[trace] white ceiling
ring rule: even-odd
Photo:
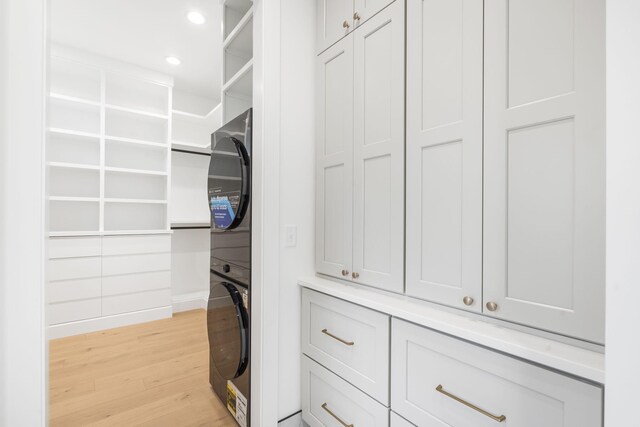
[[[51,37],[53,42],[96,53],[174,76],[176,89],[207,97],[216,104],[220,101],[222,43],[221,18],[222,8],[219,0],[51,0]],[[192,9],[201,12],[207,20],[204,25],[194,25],[185,17]],[[173,66],[166,63],[165,56],[175,56],[181,59],[182,65]]]

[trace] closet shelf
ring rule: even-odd
[[[51,201],[58,201],[79,202],[99,202],[101,198],[95,197],[79,197],[57,196],[50,196],[49,199]]]
[[[100,166],[92,165],[80,164],[61,162],[48,162],[48,166],[53,167],[65,168],[76,169],[99,170],[100,170]]]
[[[128,168],[110,167],[105,167],[104,170],[108,172],[124,173],[133,174],[151,175],[162,176],[167,176],[168,174],[167,172],[153,171],[148,170],[132,169]]]
[[[251,59],[232,77],[223,86],[223,92],[236,96],[251,97],[252,95],[252,85],[251,74],[253,66],[253,59]]]
[[[88,236],[97,236],[138,235],[163,234],[170,234],[174,233],[170,230],[160,229],[155,230],[137,230],[115,231],[63,231],[49,232],[49,237],[65,237]]]
[[[172,143],[171,148],[175,150],[195,151],[204,154],[211,154],[211,148],[210,144],[206,146],[199,145],[194,143],[173,140]]]
[[[100,139],[100,135],[95,133],[86,132],[67,129],[57,128],[51,127],[47,129],[49,133],[53,133],[57,134],[74,136],[78,136],[90,138]]]
[[[163,114],[150,112],[133,108],[123,107],[111,104],[105,104],[105,108],[109,110],[119,111],[128,113],[151,117],[159,119],[168,120],[168,116]]]
[[[49,96],[52,99],[66,101],[86,105],[97,107],[101,107],[101,103],[98,101],[94,101],[83,98],[75,97],[52,92]]]
[[[253,16],[253,6],[251,6],[242,18],[226,38],[223,43],[223,49],[227,49],[232,42],[242,33],[247,26],[248,23],[252,20]]]
[[[104,136],[106,141],[111,141],[125,143],[135,144],[166,149],[168,148],[168,144],[165,144],[156,142],[124,137],[108,136]]]
[[[166,200],[140,199],[120,198],[106,198],[103,200],[107,203],[120,203],[143,204],[166,204],[169,202]]]

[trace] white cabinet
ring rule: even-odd
[[[403,291],[404,198],[404,2],[397,1],[364,24],[355,31],[319,56],[318,85],[317,93],[318,105],[317,165],[316,266],[320,273],[353,280],[360,283],[398,292]]]
[[[455,0],[437,1],[407,0],[407,142],[406,157],[407,179],[406,294],[457,307],[466,307],[479,312],[482,306],[482,99],[483,84],[482,77],[483,3],[476,0]]]
[[[418,426],[491,427],[503,422],[507,425],[522,427],[552,426],[557,427],[602,427],[602,403],[603,393],[601,388],[565,376],[418,326],[394,318],[392,325],[392,367],[391,378],[392,409]]]
[[[346,276],[351,267],[352,255],[352,204],[353,187],[352,183],[353,167],[353,38],[346,38],[321,54],[317,60],[318,66],[316,78],[318,83],[316,96],[317,102],[316,177],[316,267],[318,272],[337,277]]]
[[[302,351],[309,356],[383,404],[389,405],[389,343],[390,319],[388,315],[371,310],[315,292],[305,289],[302,296]]]
[[[316,45],[318,52],[322,52],[355,29],[395,0],[316,0],[317,21],[316,24]]]
[[[302,418],[311,427],[359,426],[376,427],[389,427],[389,410],[385,407],[336,375],[307,357],[302,355]]]
[[[605,132],[604,127],[605,109],[605,13],[603,0],[526,0],[508,3],[504,0],[485,3],[484,239],[484,302],[495,311],[484,310],[492,316],[600,343],[604,343]]]

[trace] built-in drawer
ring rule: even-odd
[[[49,324],[52,325],[101,317],[101,298],[84,300],[52,304],[49,305]]]
[[[163,289],[167,289],[171,287],[171,271],[153,271],[155,272],[139,273],[122,275],[108,276],[104,276],[102,280],[102,296],[109,296],[132,293]]]
[[[393,410],[418,426],[441,426],[432,420],[437,418],[447,425],[459,427],[492,427],[500,424],[521,427],[601,427],[603,413],[601,388],[463,341],[393,318],[392,327],[392,360],[391,403]]]
[[[101,237],[55,237],[49,239],[49,259],[69,258],[82,257],[101,256]]]
[[[389,405],[389,337],[390,319],[388,315],[368,309],[307,289],[303,289],[302,298],[302,351],[310,357],[385,405]]]
[[[102,298],[102,315],[106,316],[156,308],[163,307],[171,305],[171,289],[165,289],[163,290],[151,291],[131,294],[112,296],[106,296]]]
[[[400,416],[392,411],[391,410],[390,417],[390,427],[416,427],[416,426]],[[433,424],[434,426],[441,427],[448,427],[447,425],[439,421],[434,421],[439,424]],[[431,427],[432,424],[430,424],[423,427]]]
[[[171,270],[171,253],[159,253],[157,254],[145,254],[131,255],[109,256],[103,256],[102,261],[102,270],[103,276],[129,274],[156,271]]]
[[[302,419],[312,427],[326,426],[331,427],[346,426],[379,427],[389,426],[389,410],[385,407],[350,384],[306,356],[302,356]]]
[[[156,253],[171,252],[171,235],[134,235],[132,236],[103,236],[102,249],[102,255],[119,255],[149,253]]]
[[[100,277],[101,275],[101,257],[86,257],[84,258],[71,258],[53,259],[49,261],[49,280],[53,281],[79,279],[83,278]]]
[[[47,289],[47,294],[49,303],[57,303],[101,297],[101,278],[97,277],[91,278],[70,280],[56,281],[49,282]]]

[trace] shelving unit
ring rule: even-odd
[[[223,81],[222,92],[223,124],[252,107],[253,91],[253,2],[248,0],[226,0],[223,4],[224,11],[223,16],[223,33],[225,38],[223,44]]]
[[[171,118],[172,79],[158,81],[157,76],[131,73],[125,66],[121,72],[117,65],[96,67],[77,58],[72,59],[54,54],[51,60],[51,92],[49,98],[48,158],[50,187],[50,236],[100,235],[126,233],[156,233],[170,231],[169,210],[171,156]]]

